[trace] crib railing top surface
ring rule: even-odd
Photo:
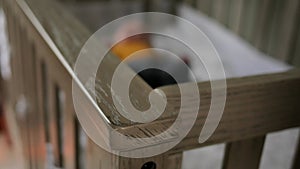
[[[300,99],[300,75],[299,70],[295,69],[286,72],[280,73],[239,78],[227,79],[227,99],[223,116],[216,130],[211,138],[203,144],[198,144],[198,138],[205,121],[211,103],[211,86],[209,82],[201,82],[197,84],[200,96],[200,107],[196,122],[186,137],[172,151],[176,152],[201,146],[230,141],[234,141],[266,134],[275,131],[298,126],[300,125],[300,119],[298,102]],[[49,0],[17,0],[13,1],[6,1],[21,9],[22,13],[26,15],[36,29],[47,43],[69,73],[72,77],[76,79],[76,75],[73,70],[78,54],[81,48],[92,33],[77,19],[57,1]],[[119,132],[136,137],[147,137],[161,132],[170,127],[178,115],[178,105],[180,105],[180,93],[177,85],[158,88],[166,94],[168,101],[168,105],[162,117],[152,122],[145,124],[137,124],[132,122],[121,116],[114,118],[112,117],[119,114],[115,108],[111,96],[110,85],[111,79],[97,74],[98,78],[102,78],[100,83],[96,83],[96,90],[105,90],[108,95],[104,95],[101,91],[97,92],[96,98],[97,104],[103,112],[98,114],[103,120],[104,125],[109,125]],[[138,100],[135,105],[140,111],[149,108],[148,95],[153,89],[144,81],[140,77],[136,77],[130,84],[136,89],[131,94],[134,100]],[[104,61],[104,68],[108,75],[112,75],[114,69],[121,61],[113,56],[109,56]],[[111,146],[117,149],[127,149],[118,144],[118,147]],[[182,105],[184,109],[188,110],[191,105]],[[126,73],[130,74],[134,73],[129,67]],[[189,89],[189,82],[182,85]],[[188,124],[191,122],[187,120],[181,123]],[[104,99],[107,102],[99,102]],[[86,90],[83,86],[81,90]],[[77,80],[78,85],[82,86]],[[137,143],[136,147],[141,146]],[[170,140],[165,140],[166,143]],[[168,133],[171,135],[175,133]]]

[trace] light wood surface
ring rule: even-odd
[[[91,34],[86,27],[82,24],[59,3],[54,0],[5,0],[10,19],[9,26],[12,30],[9,36],[14,49],[13,56],[13,71],[16,75],[11,83],[15,89],[12,93],[12,103],[13,107],[21,95],[25,95],[32,107],[26,111],[27,115],[24,121],[20,120],[21,131],[25,148],[26,161],[29,168],[43,165],[38,162],[40,157],[43,164],[46,154],[45,149],[46,139],[43,127],[39,128],[45,120],[45,114],[49,114],[50,142],[54,148],[54,157],[63,159],[62,165],[66,168],[74,168],[74,161],[76,153],[74,139],[74,110],[71,93],[72,78],[76,77],[73,69],[79,50]],[[201,98],[199,114],[192,129],[180,143],[170,151],[156,157],[137,159],[130,159],[114,155],[103,150],[89,139],[88,146],[88,165],[92,168],[110,168],[123,169],[140,168],[147,162],[153,161],[160,168],[166,168],[170,162],[173,168],[181,165],[182,151],[224,142],[230,142],[227,159],[238,158],[236,149],[240,148],[259,157],[263,143],[263,137],[268,133],[293,127],[300,127],[300,109],[299,105],[300,95],[300,71],[296,69],[287,72],[264,75],[231,79],[227,79],[227,97],[225,110],[222,118],[215,132],[209,140],[203,144],[198,144],[198,138],[207,116],[211,100],[211,88],[209,82],[197,83]],[[168,101],[168,105],[162,117],[154,122],[143,124],[138,124],[121,117],[113,104],[110,89],[111,77],[115,67],[121,62],[114,56],[109,53],[97,75],[96,89],[98,105],[104,113],[102,116],[88,98],[86,92],[82,91],[82,111],[91,115],[101,129],[102,133],[97,133],[96,139],[102,137],[114,148],[126,150],[127,147],[117,142],[111,141],[111,132],[108,127],[125,134],[136,137],[143,137],[154,136],[166,130],[176,120],[180,101],[180,94],[177,85],[158,88],[166,94]],[[137,109],[146,110],[149,106],[147,98],[151,89],[141,78],[137,77],[132,82],[133,89],[130,93]],[[47,92],[43,92],[43,85],[42,74],[33,72],[40,69],[41,63],[45,63],[48,83]],[[62,110],[58,110],[58,105],[57,89],[65,92],[65,102]],[[190,105],[183,105],[183,110],[188,111],[195,104],[199,104],[190,96],[185,96],[191,99]],[[64,132],[68,135],[63,141],[65,146],[59,145],[59,132]],[[222,11],[213,14],[224,22],[228,22]],[[59,131],[59,116],[63,117],[64,130]],[[235,26],[241,22],[231,22],[232,27],[240,31],[245,31]],[[161,145],[168,144],[171,140],[162,139]],[[250,38],[251,30],[246,29],[245,35]],[[189,89],[191,83],[179,84]],[[130,74],[135,73],[129,68],[124,72]],[[182,125],[190,124],[190,120],[182,121]],[[258,157],[253,163],[254,169],[258,164]],[[41,105],[48,103],[46,112]],[[226,165],[229,169],[232,164],[230,159]],[[138,143],[133,147],[138,148],[144,148]],[[34,148],[36,144],[42,147],[38,150]],[[178,133],[167,133],[175,137]],[[80,87],[79,83],[75,83],[75,87]],[[255,16],[250,15],[251,19],[255,20]],[[64,154],[59,157],[59,150]],[[40,110],[42,113],[34,117]],[[39,120],[36,124],[31,120]],[[256,149],[250,149],[253,144]],[[37,94],[35,88],[39,89]],[[220,3],[216,8],[220,8]],[[265,41],[260,44],[265,45]],[[42,98],[47,97],[46,101]],[[118,116],[122,118],[113,118]]]

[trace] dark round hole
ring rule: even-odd
[[[148,162],[144,164],[143,165],[141,168],[142,169],[156,169],[156,164],[155,163],[151,161],[152,162]]]
[[[154,68],[149,68],[151,69],[146,69],[138,73],[140,77],[141,77],[153,88],[155,88],[167,85],[176,84],[176,80],[168,73],[164,71]]]

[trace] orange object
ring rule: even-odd
[[[151,48],[150,44],[147,41],[143,40],[130,40],[130,39],[121,42],[117,44],[112,48],[112,52],[123,60],[135,52],[139,51],[140,50]]]

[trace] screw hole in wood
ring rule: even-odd
[[[155,163],[151,161],[149,162],[147,162],[144,164],[143,165],[141,168],[142,169],[156,169],[156,163]]]

